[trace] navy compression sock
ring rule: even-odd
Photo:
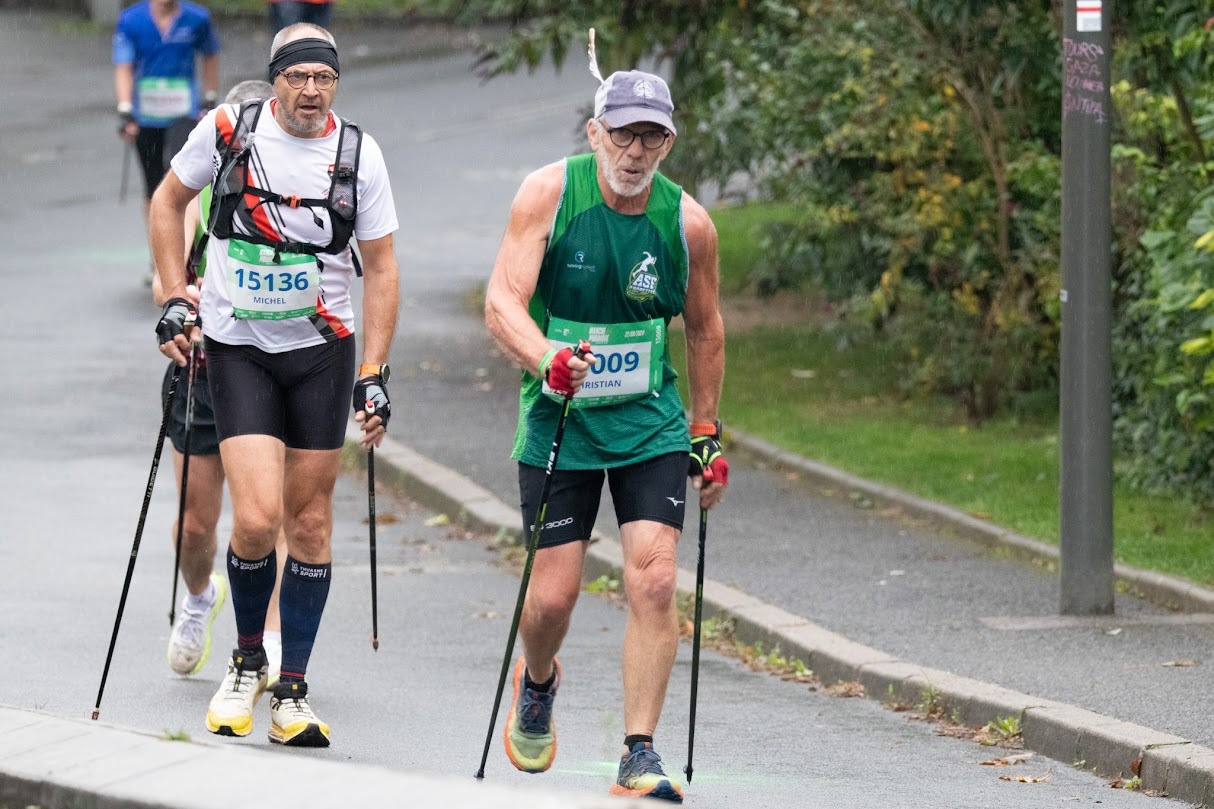
[[[229,545],[227,556],[227,566],[238,635],[238,647],[242,652],[251,653],[261,649],[267,608],[273,591],[277,572],[276,553],[273,549],[268,556],[259,560],[248,560],[238,557]]]
[[[319,564],[306,564],[288,556],[280,591],[280,607],[282,642],[281,676],[283,680],[303,679],[312,650],[329,591],[332,571],[331,563]]]

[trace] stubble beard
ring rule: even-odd
[[[600,145],[596,151],[598,162],[602,169],[608,184],[612,191],[621,197],[630,198],[638,196],[648,190],[659,165],[656,163],[648,168],[639,180],[625,180],[620,174],[617,165],[612,162],[607,152],[605,145]]]
[[[327,120],[327,112],[314,121],[305,120],[297,117],[292,112],[286,112],[283,117],[287,128],[295,135],[307,137],[313,135],[317,132],[322,130]]]

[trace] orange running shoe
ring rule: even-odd
[[[540,692],[524,687],[525,661],[520,657],[514,669],[513,681],[514,697],[504,732],[504,744],[507,755],[513,765],[519,770],[530,773],[544,772],[552,765],[556,751],[556,737],[552,714],[553,701],[560,682],[561,672],[559,661],[554,659],[555,678],[548,693]]]

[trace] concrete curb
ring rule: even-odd
[[[483,809],[607,809],[641,802],[611,797],[510,787],[468,778],[438,777],[402,773],[366,765],[323,760],[308,756],[285,756],[247,746],[166,740],[155,735],[88,720],[55,717],[0,705],[0,807],[38,806],[47,809],[226,809],[236,803],[250,806],[298,809],[330,809],[334,807],[477,807]],[[274,778],[264,777],[272,768]]]
[[[956,508],[922,498],[897,488],[863,479],[833,467],[796,455],[759,438],[731,428],[727,433],[729,448],[740,450],[742,455],[766,465],[800,473],[819,483],[861,493],[880,503],[897,508],[916,517],[947,526],[957,534],[975,540],[992,549],[999,549],[1023,560],[1056,566],[1061,555],[1058,547],[974,517]],[[1114,571],[1119,587],[1160,606],[1187,612],[1214,612],[1214,592],[1189,581],[1116,563]]]
[[[733,618],[737,640],[779,649],[785,657],[801,659],[824,683],[861,682],[868,697],[915,705],[930,691],[936,703],[968,725],[982,725],[1001,717],[1019,717],[1026,748],[1110,778],[1140,775],[1143,788],[1194,804],[1214,804],[1214,749],[1134,724],[943,671],[915,665],[860,644],[724,584],[706,579],[703,592],[704,616]],[[520,541],[522,516],[480,485],[388,438],[377,452],[377,473],[408,496],[477,530]],[[780,451],[758,439],[733,433],[733,444],[752,454],[772,452],[765,460],[802,471],[824,482],[853,489],[938,520],[964,516],[979,539],[995,546],[1000,537],[1013,537],[1009,544],[1023,552],[1048,552],[1051,546],[1006,532],[953,510]],[[588,551],[584,577],[590,581],[604,574],[618,574],[622,566],[622,549],[616,540],[596,534]],[[680,592],[695,596],[695,573],[679,569],[677,583]],[[354,444],[356,428],[347,433],[347,451],[362,455]]]

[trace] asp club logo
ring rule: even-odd
[[[628,288],[625,293],[628,298],[642,302],[654,299],[656,294],[658,279],[656,264],[657,258],[645,250],[643,259],[633,266],[630,272]]]

